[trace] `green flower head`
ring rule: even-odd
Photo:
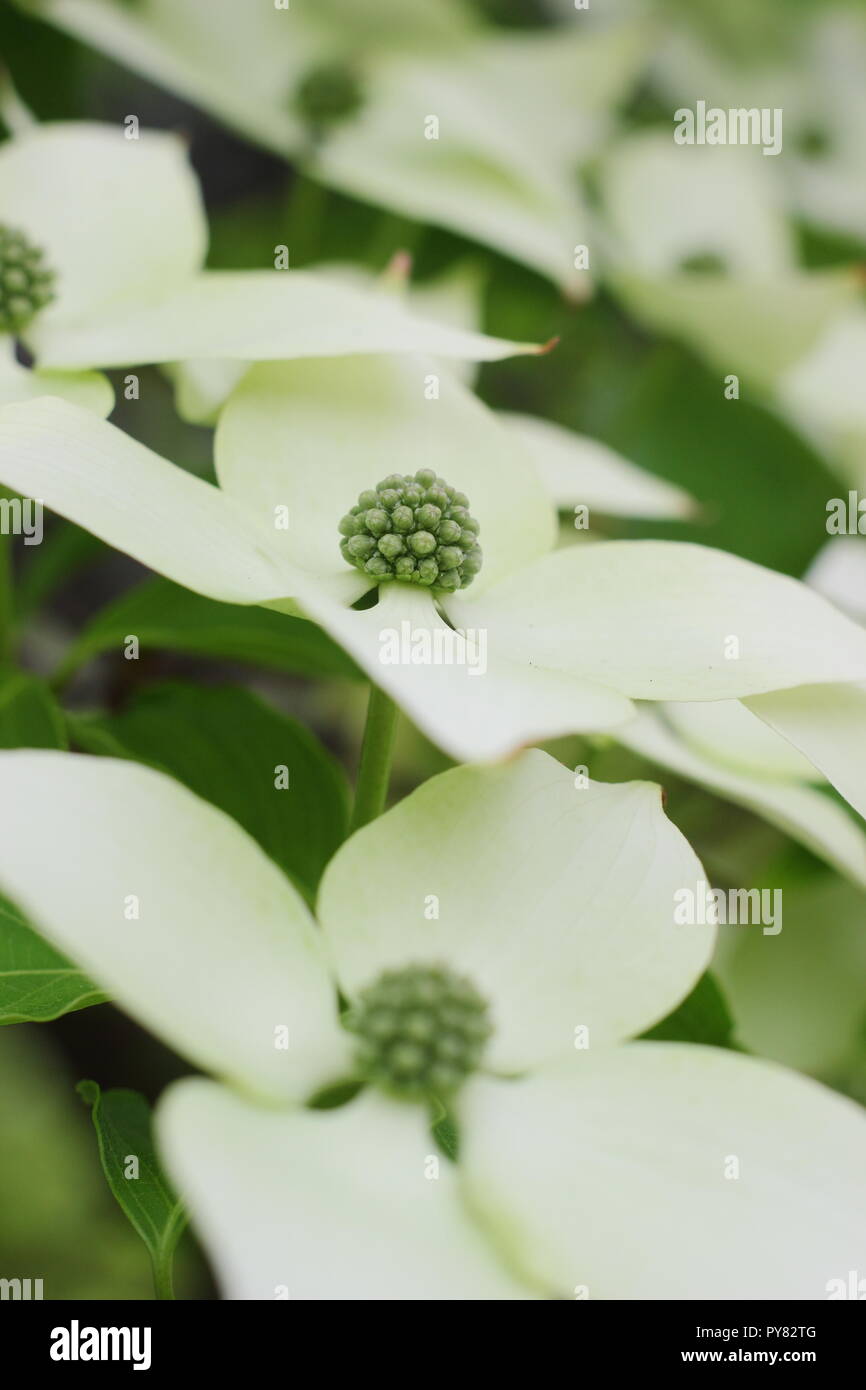
[[[479,523],[470,515],[468,499],[429,469],[420,469],[414,476],[393,474],[359,495],[358,501],[339,523],[341,553],[349,563],[379,582],[394,580],[452,592],[467,586],[482,567],[482,552],[478,543]]]
[[[470,982],[442,965],[414,965],[386,972],[360,994],[359,1002],[346,1019],[346,1026],[358,1036],[357,1063],[364,1078],[401,1098],[416,1099],[452,1093],[478,1065],[491,1031],[486,1004]]]
[[[32,244],[25,234],[4,224],[0,224],[0,333],[17,335],[29,324],[38,312],[54,299],[54,272],[45,264],[42,249]]]
[[[361,82],[355,70],[347,64],[333,62],[314,67],[302,79],[294,92],[294,105],[304,121],[311,129],[320,131],[347,120],[356,114],[363,104],[364,98]]]

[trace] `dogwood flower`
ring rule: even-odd
[[[57,371],[199,359],[251,360],[351,353],[417,351],[490,360],[510,354],[516,345],[415,318],[393,297],[331,281],[314,273],[285,270],[209,272],[202,269],[207,245],[207,230],[198,186],[179,137],[135,127],[131,139],[121,127],[92,123],[27,124],[0,148],[0,277],[0,335],[21,339],[51,376],[32,375],[8,361],[0,377],[2,399],[59,393]],[[91,380],[88,388],[102,414],[110,409],[108,386]],[[70,203],[77,211],[70,223]]]
[[[713,946],[713,928],[674,926],[673,894],[702,875],[697,858],[663,813],[658,787],[575,783],[573,773],[538,751],[496,768],[462,767],[435,778],[345,843],[325,871],[315,924],[300,896],[256,844],[231,819],[158,772],[126,762],[53,752],[0,753],[0,884],[53,942],[95,976],[126,1010],[220,1080],[188,1079],[171,1087],[156,1112],[161,1148],[230,1299],[431,1299],[823,1297],[830,1280],[857,1264],[863,1215],[866,1125],[859,1107],[791,1072],[729,1051],[681,1044],[622,1043],[666,1014],[701,975]],[[446,1162],[429,1130],[433,1098],[458,1125],[458,1162]],[[315,1098],[350,1077],[365,1085],[349,1104],[317,1110]],[[136,923],[123,917],[128,893],[141,904]]]
[[[257,365],[247,374],[222,412],[216,435],[217,488],[184,472],[107,424],[57,400],[28,403],[0,410],[0,481],[44,503],[178,583],[224,602],[262,604],[308,616],[323,626],[434,741],[460,761],[495,758],[543,737],[616,728],[634,715],[633,701],[746,699],[765,720],[784,720],[787,701],[815,699],[816,717],[806,753],[835,784],[834,770],[822,764],[823,700],[832,722],[834,705],[866,678],[866,632],[800,583],[727,554],[692,544],[647,541],[594,543],[555,551],[556,512],[525,445],[457,381],[416,358],[365,358]],[[473,552],[471,585],[455,582],[459,554]],[[449,495],[457,508],[458,534],[444,512]]]
[[[577,296],[588,282],[586,267],[576,268],[575,247],[591,240],[589,217],[578,191],[576,169],[598,150],[612,127],[612,109],[631,84],[641,58],[643,31],[636,25],[589,33],[580,21],[517,36],[483,28],[465,4],[441,0],[408,6],[398,0],[329,0],[245,9],[233,0],[213,0],[205,9],[195,0],[139,0],[134,7],[106,0],[47,0],[39,14],[205,108],[279,154],[303,161],[315,178],[336,189],[476,239],[532,267]]]
[[[787,209],[810,224],[861,239],[866,218],[866,100],[861,79],[866,56],[866,23],[854,7],[836,6],[810,13],[805,9],[789,27],[784,63],[764,58],[736,66],[723,60],[716,50],[681,31],[670,34],[655,59],[653,79],[675,106],[692,103],[696,92],[703,94],[708,108],[754,108],[759,98],[763,108],[782,110],[784,118],[783,153],[776,176]]]
[[[760,148],[746,146],[676,145],[670,131],[650,130],[623,139],[604,159],[600,174],[605,223],[607,274],[613,289],[640,321],[658,331],[683,339],[724,375],[733,374],[755,384],[772,399],[781,378],[810,352],[840,316],[855,305],[863,286],[859,266],[804,271],[797,265],[793,232],[788,225],[773,160],[764,157]]]

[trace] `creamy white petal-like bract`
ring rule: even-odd
[[[267,1110],[251,1104],[212,1082],[192,1079],[170,1087],[157,1110],[157,1129],[164,1159],[192,1211],[193,1218],[214,1263],[224,1298],[249,1300],[406,1301],[520,1300],[534,1297],[532,1288],[512,1275],[462,1202],[455,1168],[437,1151],[423,1107],[399,1104],[369,1092],[337,1111]]]
[[[250,603],[285,597],[292,589],[291,570],[253,514],[220,490],[173,465],[89,411],[50,397],[0,409],[0,481],[26,496],[40,498],[45,505],[162,574],[195,591],[227,602]]]
[[[302,1100],[345,1074],[349,1053],[320,934],[299,894],[259,846],[229,817],[163,774],[132,762],[62,753],[19,750],[0,753],[0,886],[42,933],[104,986],[122,1007],[198,1065],[262,1098]]]
[[[461,1096],[461,1174],[467,1199],[514,1265],[539,1286],[561,1298],[711,1300],[746,1299],[825,1299],[830,1282],[861,1266],[866,1217],[866,1127],[859,1105],[785,1069],[723,1049],[681,1044],[640,1043],[600,1054],[574,1052],[572,1061],[518,1082],[472,1079]]]
[[[862,816],[866,815],[866,684],[804,685],[797,689],[781,690],[748,699],[746,703],[750,709],[797,748]]]
[[[386,691],[432,741],[460,762],[505,757],[519,747],[580,729],[598,731],[622,725],[633,713],[632,703],[619,692],[559,668],[536,665],[497,648],[486,629],[456,629],[443,620],[430,595],[414,586],[393,584],[381,586],[377,606],[358,611],[311,592],[304,600],[304,611],[318,621],[354,658],[376,684]]]
[[[711,256],[718,259],[729,273],[741,276],[772,275],[793,266],[793,236],[788,228],[777,183],[760,150],[736,145],[721,146],[676,144],[671,131],[649,130],[622,139],[605,158],[600,177],[614,253],[621,264],[647,276],[659,277],[679,271],[693,258]]]
[[[346,568],[339,551],[338,523],[362,493],[391,473],[410,474],[427,467],[468,496],[471,514],[480,521],[484,564],[472,587],[482,589],[551,549],[556,535],[553,507],[523,447],[499,423],[497,417],[457,380],[439,374],[435,363],[411,357],[379,357],[257,365],[244,378],[221,414],[215,445],[216,472],[222,489],[256,511],[261,524],[272,527],[276,508],[289,507],[292,558],[306,569],[325,574]]]
[[[853,618],[866,625],[866,537],[840,536],[833,538],[818,552],[803,580]]]
[[[716,753],[690,741],[670,719],[679,706],[667,704],[657,711],[650,706],[641,706],[637,717],[614,732],[618,742],[647,759],[756,813],[802,843],[857,884],[866,888],[866,833],[853,817],[817,786],[769,774],[759,766],[751,770],[720,758]],[[779,748],[799,757],[795,749],[780,736],[776,739]],[[712,703],[701,708],[713,709]]]
[[[729,554],[694,544],[657,541],[614,541],[556,551],[513,574],[475,599],[471,590],[449,597],[443,604],[453,623],[488,629],[491,649],[516,660],[568,671],[634,698],[657,700],[726,699],[813,682],[866,680],[866,633],[799,582]]]
[[[522,441],[554,502],[562,509],[583,505],[607,515],[665,519],[686,519],[694,515],[698,505],[685,491],[638,467],[601,442],[576,433],[544,419],[514,412],[498,412],[499,420]]]
[[[207,230],[199,189],[183,141],[175,135],[140,128],[136,139],[125,139],[124,126],[82,122],[65,122],[31,126],[0,147],[0,201],[4,219],[44,251],[46,262],[56,273],[55,300],[41,314],[26,338],[39,346],[76,324],[92,322],[111,309],[121,315],[127,307],[169,294],[199,268],[206,252]],[[93,359],[75,363],[49,362],[45,353],[45,365],[86,368],[111,364]]]
[[[813,765],[789,743],[771,730],[739,700],[672,702],[664,705],[662,712],[666,721],[696,752],[709,756],[732,770],[788,782],[820,783],[823,779]]]
[[[104,367],[193,359],[286,360],[299,357],[335,357],[366,353],[416,352],[494,361],[518,353],[538,353],[537,344],[518,344],[417,319],[389,295],[340,284],[314,272],[271,269],[260,271],[212,271],[192,276],[169,293],[133,307],[53,327],[38,320],[30,335],[42,365],[70,369],[96,364]]]
[[[13,343],[10,338],[5,344],[0,339],[0,406],[36,399],[49,395],[59,397],[105,418],[111,413],[114,405],[114,391],[108,379],[98,372],[66,372],[35,370],[25,367],[16,360]]]
[[[343,992],[352,998],[384,970],[409,964],[444,962],[468,976],[489,1002],[495,1029],[484,1064],[503,1073],[521,1072],[574,1050],[577,1030],[586,1028],[593,1047],[603,1047],[649,1027],[685,996],[705,968],[713,947],[714,929],[704,926],[681,927],[674,923],[675,892],[698,883],[704,872],[689,845],[663,814],[659,788],[649,783],[610,785],[588,782],[537,749],[497,768],[463,767],[433,779],[343,845],[325,872],[318,907]]]

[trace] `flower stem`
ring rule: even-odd
[[[351,834],[380,815],[384,808],[389,784],[394,736],[398,711],[392,700],[375,685],[371,686],[353,810],[350,826]]]
[[[173,1284],[173,1248],[168,1248],[152,1259],[155,1296],[157,1300],[175,1300]]]

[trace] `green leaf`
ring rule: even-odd
[[[0,895],[0,1026],[14,1023],[50,1021],[66,1013],[104,1002],[106,996],[76,966],[44,940],[10,901]],[[15,672],[0,680],[0,747],[8,749],[17,747],[63,749],[67,746],[62,713],[44,682],[28,674]]]
[[[644,1040],[687,1042],[730,1048],[738,1048],[733,1037],[734,1023],[724,996],[712,975],[705,973],[687,998],[667,1017],[642,1036]]]
[[[61,1016],[105,1001],[107,997],[82,972],[37,934],[9,901],[0,895],[0,1026],[25,1022],[48,1022]]]
[[[97,538],[70,522],[56,518],[41,544],[26,552],[16,587],[16,606],[19,616],[24,616],[48,601],[59,588],[107,553],[107,546]]]
[[[132,1225],[146,1245],[151,1259],[157,1298],[173,1298],[172,1269],[174,1250],[188,1219],[183,1207],[167,1181],[156,1153],[150,1108],[144,1097],[134,1091],[115,1089],[103,1093],[96,1081],[82,1080],[76,1088],[84,1101],[91,1107],[102,1166],[111,1191]]]
[[[41,748],[64,749],[68,747],[63,715],[47,684],[36,677],[24,672],[14,672],[5,676],[0,683],[0,748]]]
[[[130,709],[116,716],[76,716],[69,721],[75,742],[87,752],[135,759],[160,768],[221,809],[242,825],[312,901],[322,870],[347,833],[348,791],[344,774],[335,760],[302,725],[274,710],[253,694],[239,687],[204,688],[180,683],[169,683],[144,690]],[[277,786],[283,767],[287,771],[288,787]]]
[[[140,649],[152,648],[244,662],[294,674],[359,679],[360,673],[348,656],[314,623],[256,606],[225,605],[196,594],[157,576],[136,587],[99,613],[67,653],[55,677],[55,684],[62,684],[84,663],[104,651],[114,650],[118,662],[123,660],[124,641],[130,634],[138,637]]]

